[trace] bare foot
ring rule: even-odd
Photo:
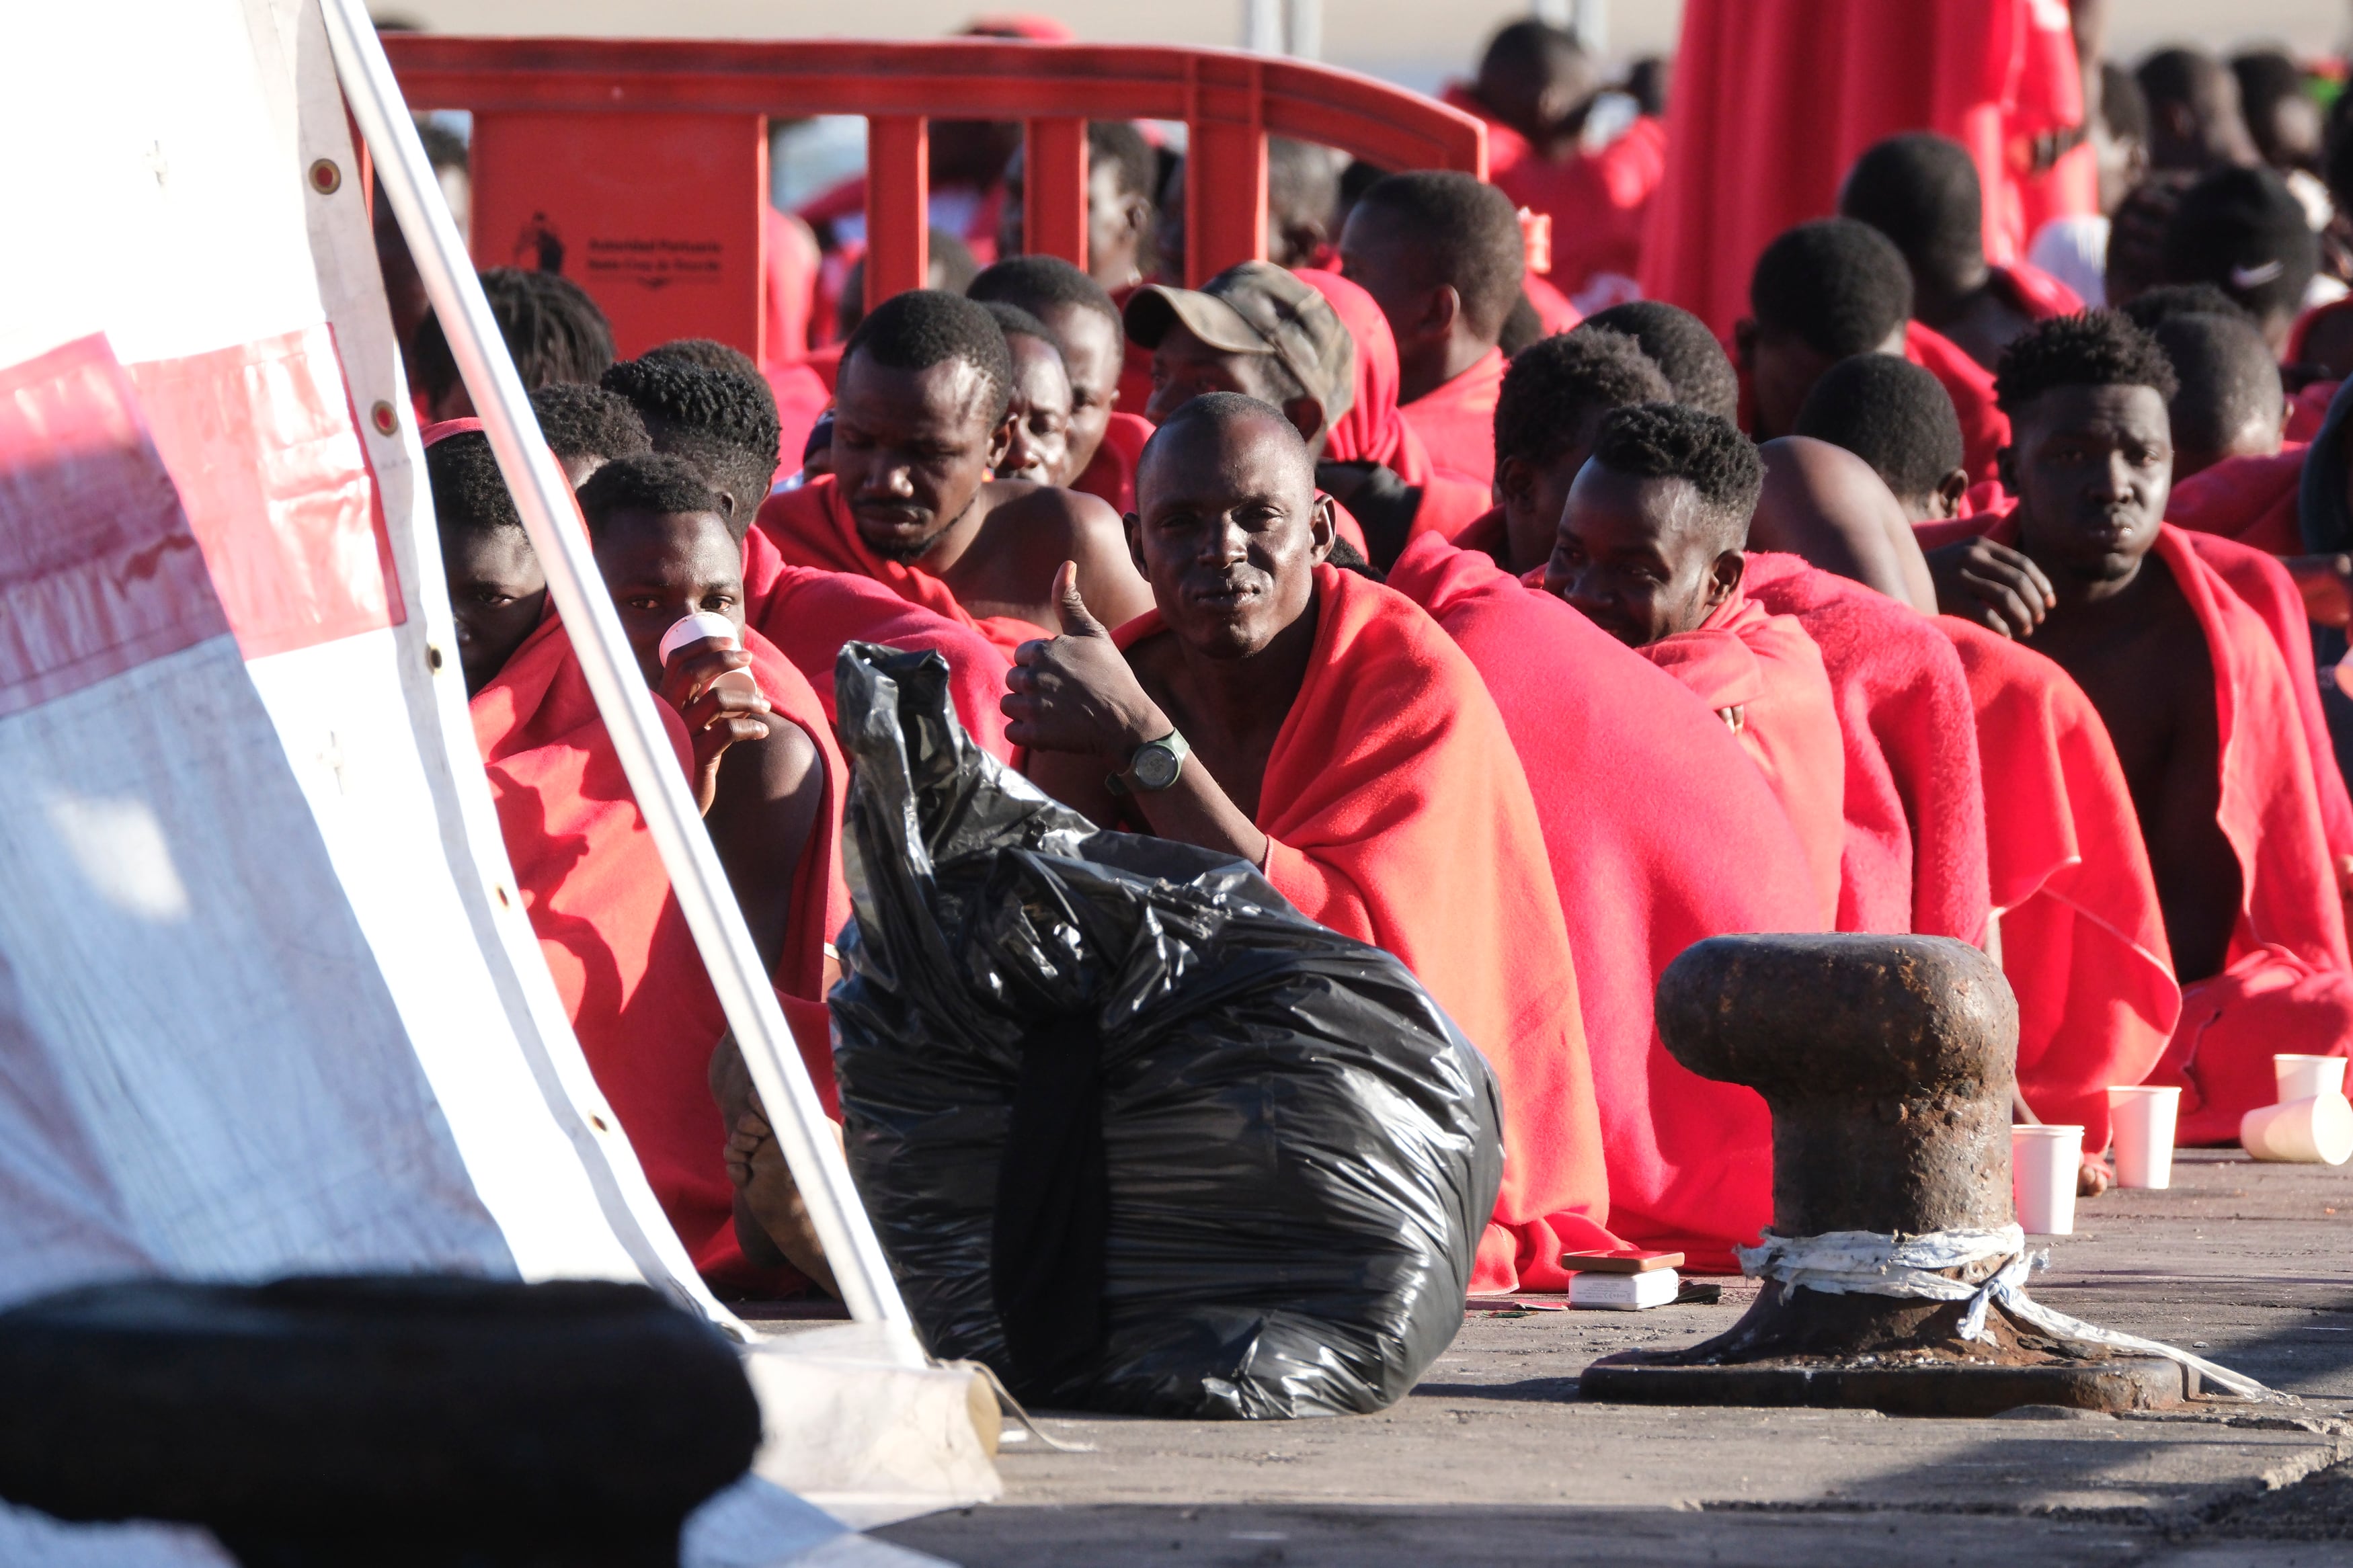
[[[2079,1197],[2099,1196],[2115,1184],[2115,1175],[2104,1156],[2087,1155],[2082,1159],[2079,1168],[2077,1194]]]
[[[709,1066],[709,1086],[729,1131],[723,1156],[734,1192],[733,1222],[738,1242],[751,1264],[767,1268],[787,1263],[828,1293],[839,1297],[835,1278],[738,1048],[730,1032],[720,1040]],[[838,1142],[841,1135],[839,1125],[828,1122]]]

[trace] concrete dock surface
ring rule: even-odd
[[[2256,1164],[2236,1152],[2183,1152],[2169,1192],[2116,1192],[2079,1204],[2075,1236],[2047,1238],[2052,1266],[2030,1289],[2038,1300],[2097,1324],[2172,1342],[2301,1397],[2300,1409],[2201,1400],[2180,1411],[2110,1416],[2038,1406],[1989,1419],[1891,1418],[1869,1412],[1611,1405],[1579,1402],[1577,1377],[1595,1358],[1623,1349],[1685,1344],[1723,1331],[1754,1296],[1746,1281],[1726,1281],[1722,1302],[1633,1312],[1478,1310],[1408,1398],[1381,1415],[1283,1423],[1204,1423],[1047,1415],[1040,1423],[1053,1437],[1093,1450],[1060,1454],[1034,1441],[1008,1443],[998,1460],[1007,1495],[997,1505],[912,1521],[877,1534],[970,1568],[1090,1568],[1101,1564],[1392,1568],[1414,1565],[1963,1563],[2007,1568],[2108,1564],[2171,1568],[2296,1568],[2353,1564],[2353,1169]]]

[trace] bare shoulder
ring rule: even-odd
[[[988,517],[992,528],[999,523],[1044,547],[1050,541],[1064,558],[1080,559],[1087,552],[1105,549],[1115,550],[1124,560],[1126,552],[1124,521],[1105,501],[1086,493],[1021,480],[994,480],[987,487]]]

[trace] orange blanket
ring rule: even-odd
[[[1729,715],[1740,745],[1767,778],[1805,850],[1824,929],[1834,923],[1839,905],[1845,827],[1843,746],[1835,700],[1820,651],[1794,616],[1770,614],[1738,589],[1694,632],[1669,636],[1637,651],[1685,684],[1714,712]]]
[[[696,1265],[715,1286],[768,1294],[799,1288],[796,1274],[754,1269],[744,1260],[732,1225],[733,1190],[723,1165],[724,1127],[706,1085],[710,1056],[727,1023],[561,621],[551,615],[471,704],[471,717],[522,901],[594,1077],[621,1122],[656,1196]],[[812,692],[755,634],[746,635],[755,674],[780,715],[808,731],[827,766],[826,801],[797,875],[791,939],[776,981],[807,1066],[830,1111],[835,1098],[822,996],[824,950],[849,914],[839,849],[843,764]],[[676,714],[658,702],[683,765],[691,751]]]
[[[1503,1097],[1507,1156],[1502,1194],[1480,1249],[1473,1291],[1562,1288],[1561,1250],[1612,1246],[1602,1145],[1574,967],[1535,807],[1507,730],[1477,671],[1436,623],[1403,596],[1351,573],[1316,568],[1317,626],[1310,668],[1269,759],[1255,822],[1272,840],[1265,868],[1270,880],[1311,920],[1387,950],[1404,961],[1493,1066]],[[1124,648],[1164,631],[1156,611],[1117,629]]]
[[[904,649],[928,648],[940,652],[949,665],[951,698],[968,734],[994,755],[1010,761],[1012,749],[1004,737],[1005,719],[1000,707],[1009,661],[998,647],[972,626],[951,620],[861,574],[789,564],[765,533],[755,527],[744,542],[746,620],[783,654],[812,688],[828,721],[834,717],[834,668],[842,645],[854,639]]]
[[[2106,1088],[2141,1083],[2156,1065],[2181,1013],[2162,917],[2133,801],[2104,723],[2088,698],[2060,666],[2017,642],[1953,616],[1934,623],[1951,637],[1968,678],[1982,768],[1991,897],[1999,920],[2001,963],[2019,1006],[2018,1076],[2027,1104],[2045,1121],[2084,1125],[2085,1150],[2100,1152],[2109,1141]]]
[[[1053,635],[1026,621],[1008,616],[974,617],[942,581],[920,568],[885,560],[865,546],[835,477],[827,474],[798,489],[773,493],[760,509],[754,526],[773,543],[783,559],[792,564],[860,574],[877,581],[904,599],[983,635],[1009,659],[1022,642]]]
[[[1802,848],[1772,793],[1719,720],[1670,678],[1554,596],[1526,587],[1480,554],[1427,537],[1415,539],[1391,570],[1388,583],[1430,612],[1483,676],[1520,756],[1535,799],[1576,962],[1580,1010],[1601,1113],[1613,1230],[1637,1245],[1686,1252],[1694,1271],[1733,1272],[1732,1246],[1754,1244],[1772,1208],[1769,1116],[1753,1089],[1698,1078],[1668,1055],[1655,1035],[1654,995],[1660,974],[1688,944],[1720,934],[1822,928]]]
[[[1497,348],[1450,380],[1401,407],[1403,417],[1427,451],[1439,472],[1482,488],[1493,484],[1494,463],[1493,420],[1507,361]]]

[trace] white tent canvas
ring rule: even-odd
[[[509,872],[472,740],[420,461],[342,100],[316,0],[120,0],[18,16],[0,60],[0,121],[23,153],[0,175],[20,239],[0,251],[0,1301],[131,1272],[229,1279],[382,1268],[642,1279],[731,1327],[694,1275],[574,1042]],[[816,1354],[794,1358],[789,1342],[749,1358],[761,1387],[818,1377],[880,1434],[828,1450],[773,1400],[760,1475],[818,1487],[842,1512],[869,1521],[993,1496],[997,1481],[965,1408],[964,1374]],[[715,1564],[784,1562],[824,1541],[828,1562],[905,1560],[765,1483],[746,1481],[696,1518],[688,1559]],[[0,1560],[14,1563],[214,1561],[202,1539],[160,1529],[67,1530],[23,1512],[0,1512]]]

